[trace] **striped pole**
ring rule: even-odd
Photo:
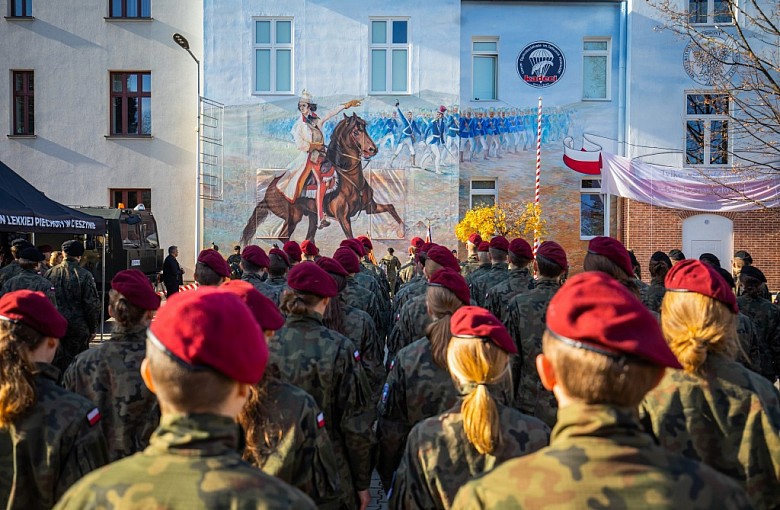
[[[541,166],[541,151],[542,129],[542,99],[541,95],[538,99],[537,132],[536,157],[535,190],[534,199],[535,208],[540,208],[540,188]],[[533,248],[534,250],[534,256],[539,245],[539,238],[538,221],[535,228],[535,235]]]

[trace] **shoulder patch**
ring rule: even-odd
[[[102,415],[97,407],[94,407],[88,414],[87,412],[86,418],[90,426],[94,426],[102,419]]]
[[[394,367],[396,363],[396,358],[393,358],[391,361],[389,366],[389,370],[393,370]]]
[[[359,350],[355,350],[353,353],[353,356],[356,361],[360,361],[361,359],[360,353]]]
[[[316,416],[317,424],[318,428],[323,428],[325,425],[325,421],[324,414],[325,413],[321,412]]]
[[[390,387],[389,383],[385,383],[382,390],[381,399],[382,404],[384,404],[387,402],[390,392]]]

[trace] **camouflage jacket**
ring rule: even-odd
[[[0,429],[0,507],[22,510],[50,509],[72,484],[91,471],[109,462],[105,439],[99,425],[100,413],[92,402],[58,386],[59,371],[51,365],[36,363],[38,372],[35,376],[36,400],[31,409],[8,429]],[[14,494],[12,503],[8,505],[10,494]],[[14,472],[14,456],[16,460],[16,472]]]
[[[780,395],[768,381],[737,363],[710,352],[701,368],[701,376],[688,374],[680,370],[668,370],[660,384],[648,393],[641,407],[644,421],[652,429],[661,446],[672,452],[701,461],[744,485],[753,504],[759,509],[770,509],[780,505],[780,480],[777,475],[780,471]]]
[[[736,482],[703,464],[657,446],[651,437],[643,431],[637,420],[636,410],[599,405],[574,404],[560,410],[558,422],[553,430],[549,447],[517,459],[509,460],[489,473],[466,484],[458,493],[452,506],[452,510],[477,509],[561,509],[602,508],[678,510],[750,509],[750,502]]]
[[[103,412],[102,428],[108,444],[110,462],[121,459],[146,448],[151,433],[158,423],[149,423],[156,400],[155,395],[148,390],[141,377],[140,367],[145,355],[146,327],[139,326],[130,330],[113,332],[109,340],[78,355],[65,372],[62,383],[64,387],[94,402]]]
[[[11,278],[5,281],[0,292],[0,296],[13,291],[24,289],[34,291],[38,291],[44,293],[54,305],[56,308],[57,304],[54,286],[50,281],[33,271],[23,269]]]
[[[337,457],[342,489],[346,504],[351,506],[354,492],[368,488],[371,476],[371,465],[375,439],[372,429],[375,413],[370,400],[371,394],[370,384],[360,362],[360,352],[351,340],[325,327],[319,314],[314,313],[306,315],[290,315],[269,346],[271,362],[279,368],[282,380],[295,385],[312,395],[326,418],[326,427]]]
[[[244,459],[260,468],[265,473],[275,477],[299,489],[313,499],[320,509],[339,509],[341,493],[336,457],[325,427],[325,418],[313,397],[298,387],[270,378],[266,386],[266,399],[267,405],[264,409],[273,424],[273,432],[270,436],[275,444],[263,449],[264,458],[259,461],[245,452]]]
[[[378,302],[376,296],[367,289],[359,284],[352,276],[346,277],[346,285],[339,295],[342,303],[366,312],[373,320],[378,333],[383,320],[383,315]]]
[[[469,255],[466,261],[461,263],[461,275],[465,278],[470,274],[476,270],[480,265],[479,260],[477,255]]]
[[[469,272],[465,277],[465,279],[470,289],[472,289],[475,284],[477,280],[486,274],[490,271],[492,267],[492,263],[486,263],[480,264],[477,268]]]
[[[57,304],[59,312],[68,320],[68,332],[65,336],[76,335],[83,335],[84,329],[90,334],[95,332],[99,321],[101,304],[93,276],[90,272],[83,268],[73,258],[68,258],[48,271],[44,276],[54,285]]]
[[[270,294],[274,294],[275,290],[270,287],[266,280],[264,280],[261,274],[244,272],[241,277],[241,280],[245,281],[253,285],[258,291],[267,296]]]
[[[423,421],[414,426],[407,440],[404,454],[394,480],[389,500],[389,509],[445,509],[450,507],[458,489],[474,477],[490,471],[508,459],[522,456],[547,447],[551,430],[543,422],[523,414],[511,407],[498,403],[498,411],[501,435],[501,440],[492,454],[480,454],[468,440],[463,425],[463,417],[459,404],[443,414]]]
[[[419,276],[407,283],[402,287],[394,298],[393,309],[393,323],[399,319],[400,312],[405,304],[410,300],[417,296],[425,294],[427,287],[427,279],[421,276]]]
[[[738,313],[737,332],[740,347],[740,351],[737,356],[737,361],[747,368],[762,375],[771,380],[772,371],[768,357],[768,353],[762,354],[759,346],[755,328],[751,319],[741,312]]]
[[[269,510],[316,509],[311,499],[300,491],[275,478],[264,473],[242,460],[239,451],[239,428],[233,419],[212,414],[164,415],[160,425],[151,438],[150,445],[144,451],[109,465],[85,477],[70,489],[57,505],[56,509],[102,510],[183,509],[193,510],[204,509]]]
[[[480,306],[484,306],[488,291],[494,286],[506,280],[509,272],[507,263],[496,263],[482,275],[475,278],[470,286],[470,290],[472,298]]]
[[[0,287],[2,287],[6,281],[12,278],[22,271],[23,271],[22,267],[14,260],[8,264],[0,269]]]
[[[737,299],[740,311],[749,317],[753,321],[759,350],[760,350],[764,368],[761,372],[773,382],[776,378],[780,377],[780,309],[769,301],[762,298],[754,298],[740,295]]]
[[[387,340],[387,363],[389,364],[403,347],[426,335],[426,327],[431,323],[431,319],[427,312],[426,298],[426,294],[424,293],[407,301],[399,313],[398,318]]]
[[[400,267],[398,275],[405,284],[407,284],[415,279],[420,277],[420,275],[416,274],[414,259],[414,257],[410,257],[410,260],[405,264]]]
[[[515,296],[525,293],[535,288],[535,283],[528,269],[524,267],[511,269],[505,279],[488,290],[483,301],[483,306],[501,320],[504,320],[506,313],[506,308]]]
[[[281,297],[283,293],[288,287],[286,277],[279,276],[277,277],[270,277],[264,282],[265,286],[261,288],[256,285],[254,281],[250,282],[256,286],[257,290],[273,301],[279,308],[281,301]]]
[[[361,272],[355,274],[353,277],[358,284],[371,291],[375,297],[379,308],[379,321],[376,322],[378,332],[384,337],[388,328],[392,306],[389,294],[389,286],[383,274],[380,276],[373,270],[361,265]],[[372,264],[371,267],[377,267]]]
[[[662,284],[664,283],[652,282],[645,291],[641,292],[643,303],[648,309],[657,313],[660,313],[661,304],[667,288]]]
[[[360,351],[360,360],[369,382],[371,389],[371,402],[377,402],[387,375],[384,366],[384,346],[376,330],[373,319],[365,312],[357,308],[343,304],[342,308],[344,315],[344,327],[346,331],[346,336],[351,339]]]
[[[507,308],[505,323],[508,331],[518,346],[518,354],[512,360],[512,373],[515,384],[515,406],[523,412],[540,419],[552,427],[555,423],[557,410],[557,401],[552,393],[542,386],[536,367],[536,357],[542,351],[542,336],[546,327],[545,318],[548,304],[560,287],[556,279],[542,278],[536,281],[536,288],[526,293],[518,295],[512,300]]]

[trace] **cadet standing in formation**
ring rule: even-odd
[[[461,274],[465,277],[475,270],[480,266],[477,250],[482,241],[481,236],[477,233],[472,233],[467,240],[466,244],[467,248],[467,260],[461,264],[462,267]]]
[[[249,283],[255,287],[258,291],[265,295],[268,293],[265,280],[267,276],[267,271],[270,264],[270,259],[263,249],[255,245],[251,245],[245,247],[241,255],[241,265],[242,273],[241,280]]]
[[[534,257],[532,248],[526,241],[520,238],[516,238],[511,241],[508,246],[509,271],[504,280],[487,289],[484,299],[484,307],[501,320],[505,318],[506,305],[517,295],[525,293],[534,288],[533,275],[529,272],[528,267],[533,261]]]
[[[737,299],[740,311],[749,317],[753,324],[755,331],[755,340],[762,357],[759,361],[760,367],[754,367],[753,370],[762,374],[773,383],[780,377],[780,308],[764,297],[766,285],[766,278],[760,270],[749,264],[740,268],[738,279],[742,293]]]
[[[23,270],[18,263],[22,251],[33,246],[30,242],[25,239],[20,238],[12,241],[11,246],[11,254],[14,259],[0,270],[0,287],[1,289],[5,282]]]
[[[21,250],[16,262],[21,270],[16,273],[16,275],[8,279],[2,285],[0,291],[0,296],[6,293],[17,290],[30,290],[44,293],[52,302],[56,306],[57,305],[55,289],[52,283],[38,273],[39,265],[45,258],[41,252],[33,246],[30,246]]]
[[[469,286],[469,288],[472,288],[476,280],[486,273],[492,266],[489,253],[490,247],[490,243],[486,241],[482,240],[477,247],[477,256],[478,264],[476,268],[472,268],[464,275]]]
[[[269,277],[265,282],[266,286],[258,290],[276,304],[277,307],[280,307],[282,295],[287,288],[287,274],[291,267],[292,267],[288,256],[284,251],[277,248],[272,248],[268,254],[269,261],[268,272]]]
[[[494,286],[504,281],[507,277],[509,268],[507,262],[509,246],[508,240],[502,236],[496,236],[491,239],[489,245],[489,253],[492,265],[485,273],[474,277],[470,286],[472,297],[479,306],[485,306],[486,295],[488,290]]]
[[[200,252],[198,256],[194,273],[194,278],[200,287],[217,287],[230,278],[230,269],[227,263],[217,250],[213,249],[205,249]]]
[[[664,282],[666,275],[672,267],[671,259],[662,251],[656,251],[651,257],[648,267],[651,279],[651,283],[647,288],[642,295],[643,303],[652,311],[660,314],[661,303],[665,293],[665,287]]]

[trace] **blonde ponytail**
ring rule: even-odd
[[[426,335],[431,344],[432,352],[432,356],[435,364],[442,368],[447,368],[447,350],[451,335],[450,330],[450,320],[453,313],[464,304],[459,299],[451,290],[438,286],[429,286],[426,295],[426,302],[429,314],[434,321],[426,327]]]

